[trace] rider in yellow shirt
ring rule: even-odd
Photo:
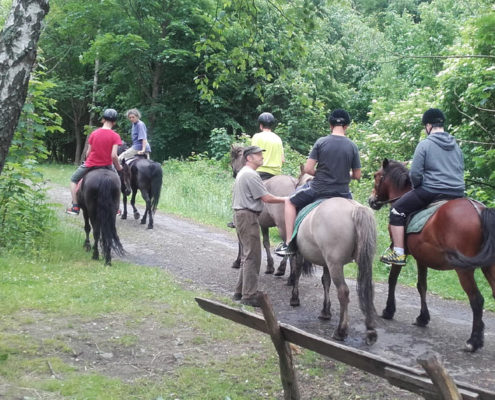
[[[264,112],[257,118],[260,125],[260,132],[253,135],[251,142],[252,146],[257,146],[264,149],[263,158],[263,165],[256,170],[263,180],[265,180],[282,173],[282,163],[285,161],[284,156],[284,151],[282,141],[280,137],[272,131],[272,129],[276,123],[274,116],[268,112]]]

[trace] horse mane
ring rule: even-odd
[[[389,160],[388,165],[384,168],[384,172],[390,180],[392,184],[396,186],[399,190],[407,187],[411,187],[412,183],[409,175],[409,171],[407,167],[401,162],[393,160]]]
[[[244,146],[242,145],[237,144],[233,144],[232,146],[231,144],[231,150],[230,155],[232,160],[233,160],[237,159],[240,153],[239,154],[239,150],[244,148]]]

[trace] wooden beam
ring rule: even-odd
[[[428,352],[417,358],[418,363],[423,367],[428,374],[441,395],[442,400],[462,400],[462,397],[454,381],[442,364],[436,354]]]
[[[361,350],[349,347],[337,342],[328,340],[309,333],[287,324],[279,323],[281,335],[287,341],[357,368],[388,380],[392,384],[422,395],[429,396],[434,399],[441,399],[433,384],[424,371],[396,364],[381,357]],[[196,298],[198,305],[204,310],[265,333],[269,334],[265,320],[260,315],[248,312],[241,309],[228,306],[216,301],[202,298]],[[463,382],[455,381],[464,400],[495,400],[495,392]]]

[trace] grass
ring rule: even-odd
[[[232,219],[231,202],[231,194],[234,181],[230,171],[221,162],[205,159],[194,161],[182,161],[174,160],[166,161],[163,166],[164,176],[164,182],[159,207],[161,211],[183,217],[192,219],[208,225],[227,230],[226,223]],[[445,298],[459,300],[467,302],[467,298],[459,283],[455,271],[442,271],[428,270],[428,290]],[[375,213],[378,230],[378,238],[377,255],[381,255],[386,250],[390,243],[387,227],[388,223],[388,207]],[[46,176],[56,183],[67,184],[74,169],[72,166],[44,165],[43,169]],[[367,204],[367,199],[371,191],[372,183],[371,179],[363,179],[359,182],[353,181],[350,186],[355,199],[363,204]],[[399,284],[416,287],[417,271],[413,257],[408,257],[407,266],[403,268],[399,280]],[[489,286],[479,268],[476,272],[476,280],[485,299],[485,309],[495,311],[495,303]],[[374,280],[380,282],[386,282],[388,278],[389,267],[378,261],[378,256],[374,264]],[[356,269],[354,265],[347,265],[346,270],[347,277],[356,277]],[[275,228],[270,228],[273,243],[278,243],[280,239]]]

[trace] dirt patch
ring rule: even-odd
[[[411,325],[419,311],[419,298],[415,289],[403,287],[397,290],[397,313],[394,321],[380,321],[377,343],[369,348],[364,342],[364,324],[363,317],[357,306],[353,282],[348,282],[351,290],[350,319],[350,335],[344,344],[379,355],[396,363],[418,368],[416,357],[429,350],[439,354],[449,372],[456,379],[495,390],[495,315],[487,312],[484,319],[486,326],[485,347],[475,355],[461,351],[470,333],[472,316],[469,306],[429,295],[428,302],[432,321],[427,329]],[[68,321],[51,320],[24,327],[31,335],[41,337],[59,337],[71,350],[59,350],[67,360],[82,370],[90,369],[131,381],[142,376],[161,376],[188,362],[190,351],[199,356],[198,363],[207,362],[214,357],[224,357],[231,349],[213,349],[197,340],[198,333],[186,326],[158,332],[158,327],[150,321],[144,320],[136,326],[130,326],[111,316],[95,321],[72,320]],[[234,233],[203,226],[158,212],[155,217],[155,229],[148,230],[136,220],[118,220],[118,231],[127,254],[124,259],[139,265],[163,268],[169,271],[189,290],[210,290],[220,301],[231,294],[237,280],[238,272],[230,267],[237,254],[237,245]],[[320,365],[328,373],[323,377],[314,377],[306,371],[297,371],[303,399],[326,398],[415,399],[420,397],[392,387],[386,381],[352,368],[342,368],[342,364],[323,358]],[[330,338],[337,324],[338,301],[332,292],[332,310],[334,317],[331,321],[322,322],[317,319],[323,296],[320,280],[320,271],[314,277],[302,277],[300,285],[301,306],[297,308],[289,307],[290,290],[284,278],[261,274],[260,289],[268,294],[279,320],[320,336]],[[54,186],[49,192],[52,201],[69,204],[69,194],[67,188]],[[383,309],[387,288],[377,283],[375,304],[379,312]],[[256,350],[256,339],[236,344],[238,352]],[[69,221],[82,224],[82,216]],[[42,322],[50,316],[38,316]]]

